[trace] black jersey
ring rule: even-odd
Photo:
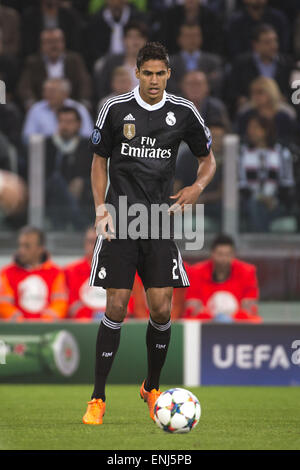
[[[195,157],[206,156],[210,153],[211,139],[210,133],[194,104],[183,98],[164,92],[162,100],[154,105],[150,105],[143,100],[139,93],[139,86],[132,91],[110,99],[104,104],[99,113],[95,127],[91,137],[91,147],[95,154],[110,159],[109,168],[110,183],[105,202],[113,205],[116,209],[118,216],[119,196],[127,196],[127,206],[138,203],[143,204],[150,210],[152,204],[166,204],[170,206],[175,201],[169,198],[172,196],[177,154],[180,142],[185,140]]]

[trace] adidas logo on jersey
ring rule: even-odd
[[[123,118],[125,119],[123,120],[135,120],[135,118],[133,117],[131,113],[129,114]]]

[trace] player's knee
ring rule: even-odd
[[[109,318],[113,321],[115,321],[119,322],[123,321],[126,315],[127,311],[127,304],[118,299],[113,299],[107,306],[106,313]]]
[[[171,305],[167,302],[166,302],[152,308],[150,314],[151,312],[151,317],[155,322],[163,324],[164,323],[168,322],[170,315]]]

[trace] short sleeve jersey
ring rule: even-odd
[[[94,130],[91,137],[91,147],[94,153],[102,157],[110,159],[109,168],[109,175],[110,183],[105,202],[114,205],[118,214],[119,196],[127,196],[127,206],[138,203],[143,204],[150,212],[152,204],[165,204],[169,206],[175,201],[169,198],[172,195],[178,149],[181,141],[185,141],[189,146],[193,154],[197,157],[204,157],[209,154],[211,145],[211,134],[193,103],[183,98],[164,92],[162,100],[156,104],[150,105],[141,98],[138,86],[129,93],[117,96],[106,101],[99,113]]]

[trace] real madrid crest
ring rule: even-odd
[[[168,112],[166,118],[166,123],[171,126],[175,125],[176,121],[176,118],[173,112]]]
[[[124,124],[123,129],[123,133],[126,138],[130,140],[135,137],[136,132],[135,128],[135,124],[127,123],[128,124]]]

